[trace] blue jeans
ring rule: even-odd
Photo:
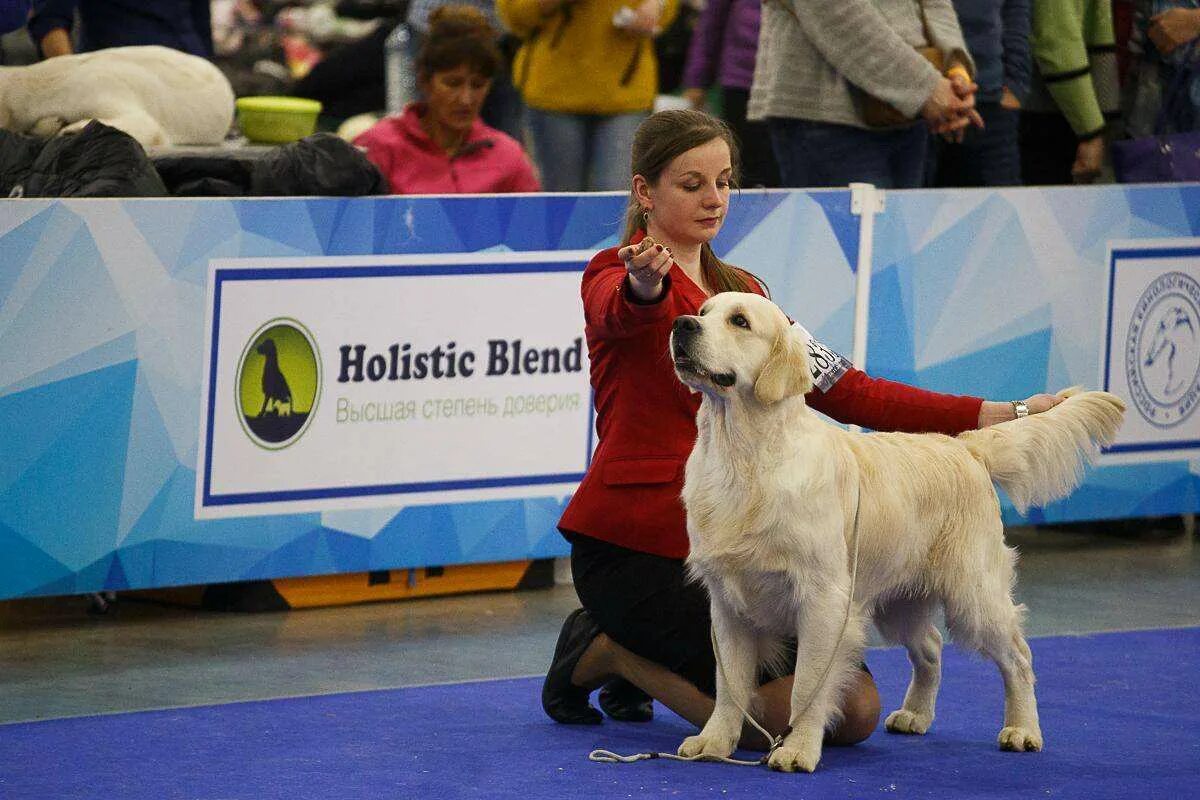
[[[1019,112],[1003,108],[996,102],[978,104],[977,108],[986,126],[982,129],[969,127],[961,144],[949,143],[938,137],[933,138],[929,161],[930,185],[940,187],[967,187],[1012,186],[1021,184],[1021,165],[1018,135]]]
[[[581,115],[553,112],[527,107],[526,117],[533,146],[533,155],[541,173],[542,186],[545,191],[564,192],[621,190],[629,186],[630,157],[634,135],[638,127],[648,114],[644,112],[614,115]]]
[[[881,188],[916,188],[923,185],[929,130],[923,121],[902,129],[867,130],[850,126],[788,118],[769,118],[768,123],[773,148],[779,168],[782,186],[800,188],[843,187],[853,182],[867,182]]]

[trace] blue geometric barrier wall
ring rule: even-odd
[[[616,243],[625,198],[593,195],[576,197],[191,200],[0,201],[0,598],[560,556],[568,551],[555,526],[567,498],[530,492],[527,498],[200,520],[194,514],[207,286],[211,260],[235,258],[396,255],[509,251],[598,250]],[[745,193],[738,197],[718,243],[720,250],[766,279],[786,309],[832,346],[849,350],[857,219],[850,216],[848,191]]]
[[[1164,251],[1159,267],[1146,273],[1134,289],[1135,295],[1163,272],[1200,274],[1200,240],[1182,238],[1200,236],[1200,186],[1166,186],[888,192],[886,211],[876,218],[869,333],[868,372],[942,391],[974,394],[993,399],[1012,399],[1075,385],[1103,389],[1107,354],[1119,368],[1121,350],[1131,341],[1124,326],[1112,324],[1113,280],[1123,247]],[[1028,513],[1032,523],[1193,513],[1200,505],[1200,453],[1195,452],[1195,417],[1139,455],[1107,458],[1089,474],[1085,485],[1067,499]],[[1179,367],[1200,370],[1200,349],[1195,348],[1194,330],[1182,329],[1193,349],[1179,352]],[[1139,408],[1130,402],[1126,430],[1139,424]],[[1006,522],[1023,521],[1006,503]],[[1180,295],[1183,307],[1195,308],[1186,298]]]
[[[198,520],[196,506],[208,283],[213,260],[595,251],[617,243],[625,200],[619,194],[551,197],[202,200],[0,201],[0,598],[562,556],[568,551],[555,526],[568,498],[532,488],[516,499],[406,504]],[[1200,187],[890,192],[876,220],[867,371],[934,389],[1008,399],[1075,384],[1098,387],[1129,336],[1111,289],[1143,262],[1120,262],[1122,242],[1156,247],[1199,235]],[[720,254],[764,278],[779,305],[829,346],[851,353],[860,219],[850,214],[850,191],[740,192],[715,246]],[[1076,495],[1028,516],[1049,521],[1183,513],[1200,507],[1200,455],[1158,439],[1094,470]],[[1171,273],[1189,274],[1200,259],[1178,260]],[[1193,352],[1183,348],[1175,364],[1182,370]]]

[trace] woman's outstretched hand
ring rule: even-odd
[[[1016,413],[1012,403],[1008,402],[984,401],[980,410],[978,424],[980,428],[1015,419]],[[1030,415],[1041,413],[1050,409],[1062,402],[1064,398],[1052,394],[1040,393],[1029,397],[1024,400]]]
[[[656,300],[662,292],[663,279],[670,270],[673,262],[670,250],[658,243],[650,236],[646,236],[640,243],[621,248],[616,255],[624,262],[633,293],[639,300],[648,301]]]

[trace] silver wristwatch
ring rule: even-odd
[[[1029,416],[1030,412],[1027,404],[1022,400],[1013,400],[1011,402],[1015,415],[1016,419],[1020,419]]]

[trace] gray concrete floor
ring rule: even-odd
[[[563,616],[578,604],[570,585],[550,589],[486,594],[325,609],[253,614],[202,612],[118,600],[115,615],[95,618],[86,614],[87,600],[78,597],[5,604],[0,619],[0,723],[146,709],[538,674],[545,670]],[[1008,540],[1022,550],[1018,595],[1030,608],[1028,631],[1031,636],[1200,625],[1200,551],[1193,531],[1163,523],[1124,523],[1116,529],[1009,529]]]

